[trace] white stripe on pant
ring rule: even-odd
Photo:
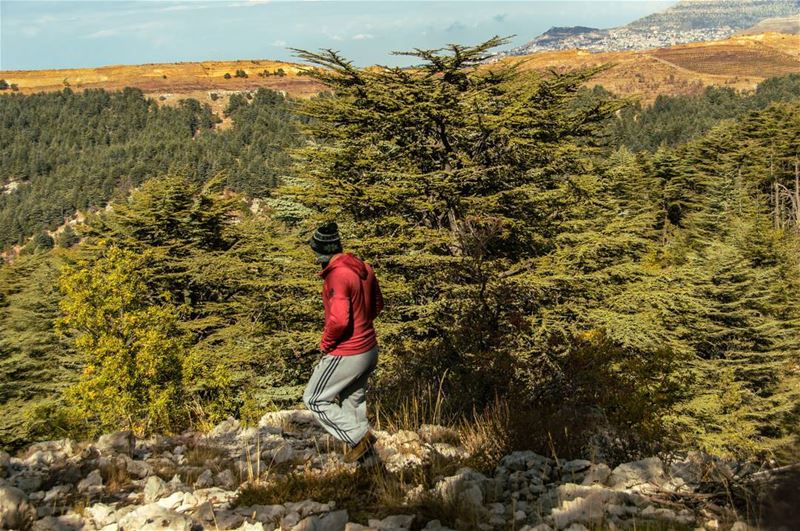
[[[303,394],[303,402],[314,415],[326,431],[336,438],[354,447],[369,430],[366,406],[366,394],[369,377],[377,366],[379,349],[378,344],[367,352],[345,356],[323,355],[317,364]],[[340,404],[335,401],[338,395]]]

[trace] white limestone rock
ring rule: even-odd
[[[208,435],[210,438],[221,439],[235,439],[240,428],[240,422],[234,418],[230,417],[221,422],[210,431]]]
[[[83,518],[74,512],[72,512],[58,516],[49,516],[36,521],[31,527],[31,531],[80,531],[85,529]]]
[[[286,508],[282,505],[252,505],[254,506],[240,507],[235,510],[240,514],[249,519],[264,523],[278,523],[282,517],[287,513]]]
[[[134,478],[143,479],[153,474],[153,470],[151,466],[144,461],[139,460],[135,460],[126,455],[125,457],[126,469],[127,473]]]
[[[212,488],[200,489],[196,489],[193,493],[199,503],[209,502],[216,508],[227,508],[236,495],[235,492],[226,490],[218,487],[210,487]]]
[[[214,475],[211,470],[205,469],[198,477],[194,484],[194,488],[206,488],[214,486]]]
[[[178,513],[167,509],[156,503],[152,503],[147,505],[141,506],[119,519],[118,524],[120,530],[129,531],[192,531],[194,523],[190,517]]]
[[[79,482],[77,488],[80,493],[89,495],[98,493],[103,490],[103,481],[99,470],[95,469],[90,472],[84,479]]]
[[[226,469],[216,474],[215,479],[216,484],[224,488],[229,489],[233,489],[236,485],[236,479],[233,472],[229,469]]]
[[[659,485],[666,482],[666,478],[662,461],[656,457],[652,457],[637,461],[621,464],[613,470],[607,482],[608,486],[615,489],[627,489],[639,485],[648,484]]]
[[[36,510],[29,502],[28,498],[22,490],[11,486],[0,486],[0,529],[25,529],[31,525],[36,517]]]
[[[122,454],[130,456],[135,446],[135,440],[132,431],[121,431],[101,436],[95,444],[95,447],[103,454]]]
[[[184,492],[174,492],[174,493],[159,499],[156,503],[160,506],[166,509],[171,510],[175,510],[183,504],[184,496]]]
[[[368,526],[382,531],[394,531],[410,529],[415,517],[414,515],[404,515],[393,515],[385,517],[381,520],[375,519],[368,519]]]
[[[155,502],[160,498],[168,494],[169,492],[167,485],[159,476],[149,476],[146,481],[143,490],[144,504],[150,504]]]
[[[596,484],[603,485],[607,481],[611,474],[611,469],[604,463],[597,464],[592,464],[589,469],[585,471],[583,479],[581,483],[584,485],[591,485]]]
[[[108,525],[116,523],[117,518],[114,507],[103,503],[97,503],[86,508],[85,512],[85,516],[92,520],[97,528],[102,528]]]

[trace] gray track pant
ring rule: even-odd
[[[377,345],[373,349],[359,354],[344,356],[323,355],[317,364],[304,392],[303,401],[326,431],[336,438],[354,447],[369,430],[366,405],[366,391],[369,377],[377,365],[379,349]],[[340,403],[335,402],[338,396]]]

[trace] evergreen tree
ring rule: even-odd
[[[644,150],[655,151],[660,145],[676,146],[702,136],[721,120],[745,117],[750,113],[764,109],[774,102],[786,102],[800,98],[800,74],[791,74],[769,79],[759,84],[755,91],[738,92],[731,88],[710,86],[698,95],[658,96],[652,106],[646,107],[637,104],[624,109],[613,123],[610,133],[615,143],[621,143],[636,151]]]
[[[408,52],[424,62],[413,69],[359,69],[330,50],[319,54],[299,51],[300,56],[326,69],[307,72],[332,88],[334,97],[307,102],[300,111],[313,119],[307,133],[316,143],[303,151],[302,174],[313,176],[308,189],[299,192],[306,205],[319,211],[317,219],[336,218],[357,250],[376,265],[386,288],[389,313],[381,325],[389,357],[386,380],[405,390],[409,382],[449,376],[449,389],[457,391],[466,406],[499,391],[558,402],[589,380],[572,362],[592,342],[610,355],[622,375],[636,358],[639,377],[673,364],[672,352],[686,353],[686,344],[669,332],[679,323],[651,324],[649,318],[668,313],[668,285],[647,274],[644,259],[652,249],[658,198],[638,179],[636,163],[626,154],[606,172],[593,161],[602,124],[623,102],[580,98],[579,87],[599,69],[541,76],[521,72],[515,67],[478,68],[488,50],[503,40],[493,39],[477,46]],[[640,301],[632,307],[622,302],[636,295]]]
[[[154,291],[181,305],[177,325],[192,338],[184,363],[184,387],[190,398],[202,404],[211,421],[236,411],[248,394],[264,407],[271,400],[287,402],[299,399],[303,391],[299,387],[311,360],[305,355],[316,350],[317,340],[314,331],[321,320],[313,258],[303,242],[279,223],[249,211],[239,196],[223,193],[221,187],[227,176],[221,174],[201,187],[180,176],[167,176],[147,182],[124,203],[116,204],[108,211],[90,218],[85,232],[89,239],[82,247],[85,254],[94,255],[103,241],[111,241],[124,250],[155,255],[146,282]]]
[[[58,236],[58,244],[60,247],[69,248],[79,243],[80,239],[71,225],[66,225],[63,230]]]
[[[60,298],[58,279],[64,260],[63,253],[58,250],[48,253],[38,253],[18,258],[13,264],[0,266],[0,408],[3,412],[0,418],[0,447],[15,448],[34,438],[64,436],[58,430],[59,426],[38,423],[35,414],[37,408],[55,405],[61,392],[74,381],[77,363],[70,347],[54,333],[54,323],[59,314],[58,305]]]
[[[149,178],[169,173],[179,173],[198,183],[207,181],[222,170],[229,170],[228,187],[257,196],[266,196],[287,172],[290,161],[285,150],[301,141],[291,123],[289,105],[284,97],[272,91],[259,88],[250,104],[245,103],[230,111],[233,127],[220,131],[214,130],[215,120],[210,108],[192,99],[182,99],[177,106],[160,106],[137,89],[127,88],[123,91],[109,92],[98,89],[85,89],[81,95],[65,88],[62,92],[3,96],[0,103],[0,185],[13,183],[15,188],[0,196],[0,246],[5,247],[17,243],[26,244],[28,237],[46,229],[53,231],[80,210],[84,212],[104,207],[111,199],[121,199]]]
[[[797,435],[795,405],[800,395],[800,380],[792,369],[800,359],[800,311],[795,302],[800,295],[800,265],[791,249],[793,244],[780,229],[773,228],[759,178],[775,160],[752,148],[752,122],[763,122],[755,115],[739,125],[732,122],[723,123],[685,149],[685,168],[673,182],[675,195],[691,198],[681,220],[684,229],[668,243],[668,256],[676,263],[683,264],[683,282],[694,286],[704,303],[703,311],[698,314],[698,326],[692,334],[696,358],[690,365],[695,381],[684,404],[676,409],[684,415],[680,422],[698,444],[711,451],[733,456],[774,450],[791,444]],[[766,124],[756,137],[760,139],[770,131]],[[769,109],[760,114],[773,115]]]
[[[109,246],[89,264],[79,262],[62,276],[59,284],[64,296],[60,303],[62,314],[57,325],[72,337],[75,349],[82,356],[83,368],[79,382],[67,390],[67,397],[78,418],[82,419],[88,436],[124,426],[140,435],[155,430],[168,432],[182,425],[182,366],[187,337],[180,333],[177,324],[179,309],[168,301],[161,301],[148,282],[148,262],[153,259],[151,253],[137,254]]]

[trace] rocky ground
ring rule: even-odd
[[[585,460],[558,460],[528,452],[516,452],[504,457],[489,475],[461,465],[469,462],[469,453],[459,445],[458,434],[446,427],[426,425],[417,431],[378,432],[378,455],[360,472],[384,478],[416,478],[414,470],[427,469],[429,481],[394,481],[403,488],[396,506],[369,514],[370,509],[327,499],[296,499],[300,490],[273,486],[289,478],[303,477],[306,482],[337,469],[346,480],[357,468],[341,460],[341,446],[322,432],[306,410],[267,413],[256,427],[244,427],[231,418],[207,433],[187,432],[181,435],[137,440],[128,432],[109,434],[89,443],[60,440],[34,444],[16,458],[0,452],[0,529],[66,530],[188,530],[217,529],[306,531],[424,529],[544,530],[625,529],[749,529],[746,523],[737,520],[735,511],[713,500],[709,484],[723,484],[752,473],[752,466],[725,462],[694,453],[667,464],[655,457],[611,467]],[[456,464],[448,475],[430,475],[431,462]],[[446,518],[432,519],[436,506]],[[259,504],[259,492],[270,493]]]

